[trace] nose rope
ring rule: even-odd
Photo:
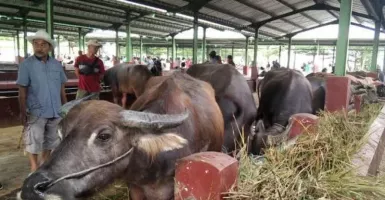
[[[46,186],[46,190],[47,189],[51,187],[59,182],[63,180],[72,178],[80,176],[85,175],[91,172],[109,165],[113,164],[118,161],[127,156],[132,152],[133,148],[130,148],[127,152],[111,161],[108,162],[91,168],[83,170],[79,172],[72,173],[59,178],[54,181]]]

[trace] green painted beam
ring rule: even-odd
[[[17,30],[16,33],[16,44],[17,52],[17,56],[20,56],[20,43],[19,30]]]
[[[339,76],[345,76],[346,72],[347,56],[349,44],[349,33],[351,16],[352,12],[352,8],[353,0],[341,0],[340,12],[339,27],[337,44],[336,53],[336,57],[335,74]]]
[[[130,62],[132,59],[132,53],[133,55],[132,49],[131,32],[131,27],[129,22],[127,25],[126,23],[126,36],[127,34],[126,39],[126,62]]]
[[[207,28],[205,27],[203,27],[203,33],[202,48],[202,63],[206,61],[206,32]]]
[[[177,52],[176,47],[175,35],[172,35],[172,62],[174,63],[176,60],[176,52],[177,54],[176,50]]]
[[[23,31],[24,47],[24,58],[27,58],[28,56],[28,48],[27,33],[27,24],[26,17],[23,17]]]
[[[255,29],[254,44],[254,54],[253,61],[254,59],[253,67],[257,67],[258,53],[258,46],[259,32],[259,28],[257,28]]]
[[[290,60],[291,52],[292,40],[292,36],[288,37],[289,41],[288,42],[288,57],[287,64],[287,68],[290,68]]]
[[[248,66],[248,56],[249,42],[249,36],[246,36],[245,52],[245,66]]]
[[[117,28],[115,31],[116,34],[115,37],[116,50],[115,55],[116,55],[116,59],[120,60],[119,57],[120,56],[119,53],[120,53],[119,50],[120,46],[119,48],[119,41],[118,32],[119,32]]]
[[[143,61],[142,55],[143,53],[143,36],[140,36],[140,45],[139,43],[140,47],[140,57],[139,60],[141,64]]]
[[[371,61],[371,65],[370,70],[371,72],[375,72],[377,68],[377,59],[378,55],[379,41],[379,37],[380,33],[381,23],[380,21],[376,21],[375,24],[375,31],[373,43],[373,48]]]
[[[193,64],[197,64],[198,62],[197,63],[198,51],[198,12],[194,12],[194,20],[193,25],[194,29],[193,38]]]
[[[53,15],[54,11],[53,10],[53,0],[46,0],[46,30],[47,32],[50,36],[50,38],[54,39],[54,27],[53,20],[54,22]],[[50,56],[54,57],[54,50],[53,48]]]
[[[82,51],[83,50],[82,39],[82,29],[80,28],[78,28],[78,39],[79,51]]]

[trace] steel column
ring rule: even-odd
[[[249,36],[246,36],[245,52],[245,66],[248,66],[248,55],[249,41]]]
[[[289,39],[288,44],[288,57],[287,64],[287,68],[290,68],[290,61],[291,51],[292,41],[292,37],[291,36],[287,39]]]
[[[259,28],[256,28],[255,30],[254,45],[254,62],[253,67],[257,67],[257,62],[258,48],[258,44],[259,32]]]
[[[335,66],[335,56],[336,46],[334,46],[333,49],[333,54],[332,61],[332,65]]]
[[[233,43],[231,50],[231,54],[233,57],[234,59],[234,45]]]
[[[82,34],[81,30],[83,29],[79,28],[78,29],[78,37],[79,51],[82,51],[83,50],[82,46],[83,48],[82,41]]]
[[[142,56],[143,48],[143,36],[140,36],[140,54],[139,52],[140,57],[139,60],[141,64],[143,60]]]
[[[129,22],[127,25],[126,23],[126,62],[130,62],[132,59],[132,49],[131,32],[131,26]]]
[[[20,54],[20,40],[19,33],[20,35],[19,30],[17,30],[16,33],[16,44],[17,52],[16,56],[18,56],[19,58]]]
[[[81,43],[83,51],[85,51],[86,50],[85,45],[86,47],[85,42],[85,38],[86,34],[84,34],[86,33],[82,34],[81,41]]]
[[[48,34],[49,34],[52,39],[54,38],[54,30],[53,19],[53,0],[46,0],[46,30]],[[54,57],[54,49],[52,49],[51,56]]]
[[[206,29],[208,28],[204,27],[203,28],[203,32],[202,47],[202,63],[205,62],[206,58]]]
[[[60,35],[58,35],[57,38],[57,56],[59,59],[60,55]]]
[[[176,46],[175,35],[172,35],[172,62],[173,64],[176,60],[176,52],[177,54],[176,50]]]
[[[370,71],[375,72],[377,68],[377,61],[378,53],[379,43],[379,39],[381,23],[380,21],[376,21],[375,24],[375,32],[374,36],[373,47],[371,63]]]
[[[198,47],[198,12],[194,12],[194,18],[193,25],[194,29],[193,38],[193,64],[197,64]]]
[[[350,23],[352,11],[352,4],[353,0],[341,0],[340,11],[339,27],[337,44],[336,63],[335,70],[335,74],[339,76],[345,76],[346,71],[347,57],[348,50],[349,44],[349,35]]]
[[[281,45],[279,45],[279,63],[281,63]]]
[[[117,27],[115,31],[116,33],[115,39],[116,47],[116,53],[115,51],[116,55],[116,59],[119,60],[120,60],[119,57],[119,38],[118,33],[119,29]]]
[[[23,34],[24,42],[24,58],[27,58],[28,56],[28,48],[27,33],[27,28],[26,17],[23,17],[23,30],[24,36]]]

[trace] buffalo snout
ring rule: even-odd
[[[49,173],[37,171],[29,176],[24,182],[21,191],[22,192],[18,195],[20,199],[25,200],[40,200],[53,199],[50,197],[55,196],[58,200],[62,199],[59,194],[55,195],[54,193],[55,192],[50,189],[54,187],[52,186],[51,188],[51,183],[55,180],[54,176],[50,175]]]

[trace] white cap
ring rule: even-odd
[[[91,46],[90,45],[98,47],[102,46],[102,44],[101,44],[96,40],[90,40],[87,42],[87,46]]]
[[[34,34],[36,35],[31,36],[27,36],[27,40],[32,43],[33,43],[33,40],[37,39],[41,39],[51,44],[51,45],[54,49],[56,47],[56,43],[49,35],[45,30],[39,30]]]

